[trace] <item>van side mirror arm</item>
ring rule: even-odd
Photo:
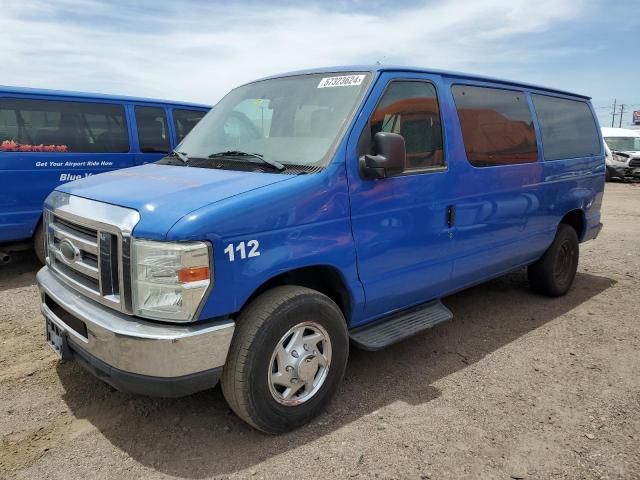
[[[386,162],[387,158],[379,154],[377,155],[367,154],[360,158],[361,166],[361,170],[365,173],[365,177],[370,179],[374,178],[379,179],[386,178],[387,174],[384,167]]]

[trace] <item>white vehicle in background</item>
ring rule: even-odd
[[[606,159],[606,180],[617,179],[640,179],[640,130],[635,130],[620,128],[601,128],[605,143]]]

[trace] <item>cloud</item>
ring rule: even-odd
[[[0,32],[1,84],[91,91],[148,96],[213,103],[233,86],[269,74],[317,66],[382,62],[425,66],[511,76],[536,61],[557,56],[581,54],[580,47],[557,49],[554,40],[567,22],[575,22],[590,12],[589,4],[578,0],[474,0],[458,0],[412,3],[392,8],[383,2],[297,3],[279,2],[268,5],[260,2],[102,2],[90,0],[35,1],[11,2],[2,8],[3,27]]]

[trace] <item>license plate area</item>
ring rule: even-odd
[[[48,318],[46,320],[46,334],[47,342],[60,359],[66,359],[70,357],[70,352],[68,347],[66,334],[64,329]]]
[[[44,302],[53,316],[65,325],[63,329],[66,333],[77,334],[85,340],[88,338],[87,328],[85,323],[78,318],[67,311],[55,302],[49,295],[45,294],[44,298]]]

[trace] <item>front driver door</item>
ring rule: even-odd
[[[448,196],[453,175],[447,164],[447,151],[441,118],[441,103],[438,96],[440,77],[435,75],[407,74],[400,78],[390,73],[380,75],[349,142],[347,162],[349,173],[353,231],[357,252],[359,277],[365,289],[366,305],[364,316],[357,323],[439,297],[450,278],[452,262],[450,257],[451,241],[447,218]],[[401,134],[404,138],[407,152],[407,165],[405,171],[394,177],[372,180],[364,180],[358,171],[358,157],[371,152],[372,138],[379,130]]]

